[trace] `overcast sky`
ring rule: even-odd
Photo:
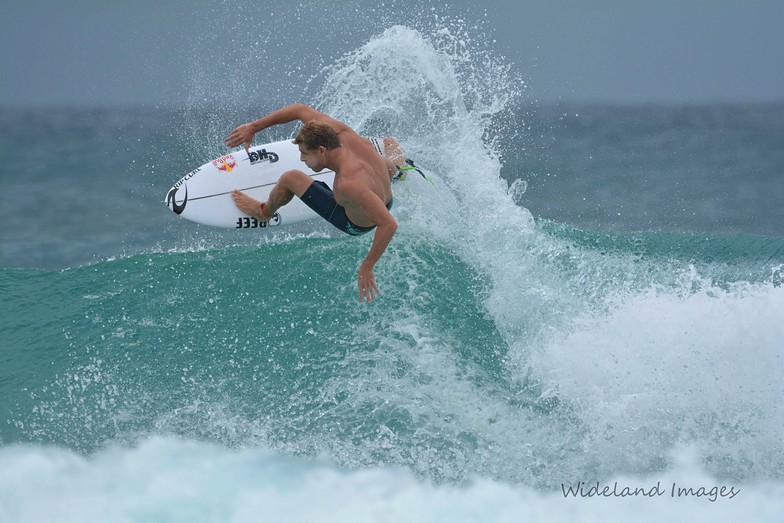
[[[280,88],[280,79],[296,70],[299,74],[285,77],[299,81],[342,54],[351,51],[396,21],[405,25],[407,20],[445,14],[481,23],[497,49],[527,81],[529,98],[540,101],[560,100],[628,102],[691,102],[784,100],[784,0],[617,0],[577,1],[555,0],[460,0],[432,3],[410,0],[303,0],[298,2],[179,0],[127,0],[123,3],[85,0],[29,0],[4,2],[0,10],[3,19],[0,106],[184,104],[186,96],[220,96],[221,83],[206,83],[198,89],[189,86],[198,75],[213,77],[225,74],[224,65],[241,60],[248,78],[257,77],[257,88]]]

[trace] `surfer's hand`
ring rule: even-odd
[[[248,123],[240,126],[233,130],[231,134],[224,140],[225,144],[229,147],[237,147],[243,144],[247,153],[249,153],[249,148],[252,143],[256,132],[252,124]]]
[[[380,292],[380,291],[376,284],[372,266],[367,262],[363,262],[358,271],[358,281],[360,297],[360,300],[369,302],[373,301]]]

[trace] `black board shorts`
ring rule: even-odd
[[[332,189],[325,182],[314,180],[305,192],[301,198],[304,203],[323,218],[340,230],[350,235],[356,236],[363,235],[377,227],[374,225],[367,227],[358,226],[350,221],[345,212],[345,208],[336,202]],[[386,208],[391,211],[393,201],[391,199]]]

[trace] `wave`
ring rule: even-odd
[[[358,302],[354,280],[355,267],[368,245],[335,238],[303,238],[276,244],[142,255],[59,272],[0,270],[0,287],[8,298],[3,307],[3,336],[12,352],[3,388],[12,412],[2,440],[60,444],[89,453],[111,441],[129,444],[149,434],[169,434],[239,447],[263,445],[290,456],[328,455],[347,468],[395,463],[437,481],[458,481],[472,475],[547,485],[574,471],[647,473],[667,466],[666,450],[683,441],[702,444],[712,472],[738,478],[778,477],[782,471],[775,396],[780,372],[774,361],[782,332],[775,319],[781,314],[782,288],[771,280],[719,287],[684,268],[668,282],[646,280],[661,260],[640,260],[576,246],[554,253],[549,232],[539,231],[538,267],[550,267],[537,281],[515,281],[510,303],[498,304],[493,279],[446,246],[414,233],[402,233],[377,272],[383,298],[370,306]],[[579,448],[589,443],[600,453],[580,457]],[[597,271],[591,261],[604,259],[605,267]],[[568,304],[569,315],[552,304]],[[639,273],[623,272],[636,265]]]

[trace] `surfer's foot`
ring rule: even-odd
[[[266,215],[264,211],[268,211],[268,204],[265,202],[261,202],[236,189],[232,191],[232,197],[236,205],[243,213],[263,221],[269,221],[272,217]]]

